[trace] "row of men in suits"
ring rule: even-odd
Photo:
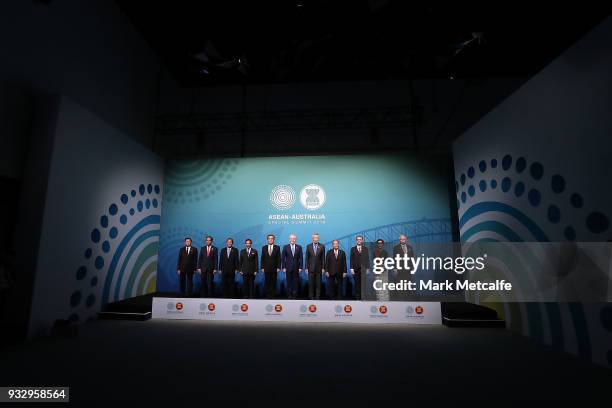
[[[321,299],[321,276],[325,274],[328,284],[328,297],[340,299],[342,280],[348,275],[346,254],[339,246],[339,240],[332,241],[332,248],[326,252],[324,245],[319,242],[319,233],[314,233],[311,238],[312,242],[306,246],[305,257],[294,233],[290,235],[288,244],[282,248],[275,243],[275,237],[272,233],[267,236],[267,245],[263,246],[259,255],[256,249],[252,247],[252,239],[245,240],[245,246],[239,253],[231,237],[227,239],[225,247],[220,250],[213,245],[213,236],[205,237],[205,245],[199,250],[192,246],[192,238],[185,238],[184,245],[179,251],[177,266],[181,292],[189,294],[193,293],[193,274],[200,274],[202,281],[200,292],[201,297],[213,297],[213,279],[215,273],[221,273],[221,285],[223,297],[235,298],[235,279],[237,272],[242,276],[244,283],[244,298],[254,298],[254,280],[258,273],[264,273],[266,298],[276,298],[277,275],[281,270],[286,273],[288,299],[298,298],[299,282],[299,274],[304,270],[308,276],[308,299]],[[361,275],[369,270],[370,260],[368,247],[364,245],[364,237],[358,234],[355,244],[350,250],[349,264],[354,280],[356,298],[361,299]],[[394,247],[394,253],[412,255],[412,249],[406,242],[406,235],[401,235],[399,244]],[[378,239],[374,257],[386,257],[386,251],[382,247],[385,241]]]

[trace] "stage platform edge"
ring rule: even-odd
[[[306,300],[293,300],[194,298],[153,297],[152,318],[158,319],[218,321],[254,321],[359,323],[383,324],[388,323],[421,324],[442,325],[441,306],[440,302],[381,302],[371,301],[325,300],[314,301]]]

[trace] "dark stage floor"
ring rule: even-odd
[[[0,351],[0,385],[67,385],[71,387],[72,406],[126,406],[130,402],[138,406],[202,406],[211,401],[244,401],[246,406],[280,405],[291,406],[409,406],[416,402],[435,404],[446,403],[463,406],[481,403],[504,406],[525,403],[544,402],[548,407],[556,402],[577,403],[584,407],[609,399],[612,371],[555,351],[503,329],[379,325],[255,323],[150,320],[145,322],[123,321],[95,321],[82,326],[78,337],[68,339],[48,338]]]

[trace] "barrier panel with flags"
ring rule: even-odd
[[[305,300],[232,299],[206,298],[179,298],[155,297],[153,301],[152,318],[163,319],[176,319],[222,321],[259,321],[369,323],[441,324],[441,307],[439,302],[387,302],[332,300],[313,301]]]

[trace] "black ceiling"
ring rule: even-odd
[[[419,78],[475,78],[511,76],[526,77],[533,75],[610,14],[610,7],[582,11],[558,5],[546,11],[533,11],[517,3],[489,2],[489,6],[456,4],[452,6],[409,2],[402,0],[380,0],[318,1],[311,0],[249,1],[148,2],[116,0],[120,7],[150,44],[182,86],[200,86],[229,84],[322,81],[373,80]],[[205,52],[207,63],[193,56]],[[474,33],[483,33],[482,41],[475,40]],[[464,48],[460,45],[472,39]]]

